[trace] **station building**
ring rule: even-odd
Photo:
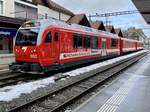
[[[18,28],[26,21],[32,19],[53,18],[58,19],[63,21],[67,21],[68,19],[74,15],[72,12],[57,4],[50,0],[0,0],[0,54],[8,54],[13,52],[13,39],[16,34]]]
[[[12,53],[13,49],[13,39],[15,38],[13,38],[16,34],[17,30],[25,20],[24,20],[13,18],[2,16],[0,16],[0,54],[5,54]]]

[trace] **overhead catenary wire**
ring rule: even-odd
[[[99,17],[105,17],[106,19],[106,23],[105,21],[106,25],[107,25],[108,21],[109,23],[111,22],[109,21],[108,20],[108,17],[112,16],[116,16],[120,15],[118,16],[131,14],[140,13],[138,10],[130,10],[128,11],[123,11],[113,12],[100,14],[97,13],[92,15],[93,14],[89,14],[89,19],[91,22],[92,18]]]

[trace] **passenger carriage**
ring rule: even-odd
[[[133,40],[125,38],[121,38],[121,53],[123,54],[132,52],[136,51],[137,47],[136,49],[137,43],[137,41],[135,40]]]
[[[17,70],[27,72],[38,72],[42,73],[47,72],[49,71],[72,66],[89,62],[108,58],[117,56],[121,54],[121,52],[133,51],[136,50],[136,43],[133,41],[129,41],[125,39],[122,39],[116,35],[108,32],[101,31],[91,28],[78,25],[74,24],[68,24],[57,20],[51,19],[45,19],[43,20],[36,20],[27,22],[20,27],[19,29],[15,39],[14,48],[15,58],[16,62],[11,65],[10,64],[10,69],[13,70]],[[128,48],[129,50],[126,49]]]
[[[144,46],[143,43],[144,42],[139,41],[135,42],[137,43],[137,48],[135,49],[139,50],[142,50]]]

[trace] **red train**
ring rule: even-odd
[[[68,67],[80,64],[112,57],[118,56],[122,54],[139,50],[143,49],[143,43],[141,42],[129,39],[121,38],[116,35],[106,32],[87,27],[82,26],[74,24],[68,24],[57,20],[51,19],[46,19],[42,20],[36,20],[27,22],[19,29],[15,39],[14,48],[15,58],[16,62],[11,65],[10,64],[10,69],[13,70],[17,70],[27,72],[38,72],[42,73],[50,71]]]

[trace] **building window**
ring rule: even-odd
[[[82,48],[82,35],[80,34],[73,34],[73,47],[76,48]]]
[[[117,47],[118,41],[117,39],[111,38],[111,47]]]
[[[3,15],[3,1],[0,1],[0,15]]]
[[[84,37],[84,48],[90,48],[90,36],[86,35]]]
[[[98,37],[93,36],[92,39],[92,49],[97,49],[98,47]]]
[[[28,3],[25,1],[18,0],[16,1],[15,2],[15,13],[14,13],[16,18],[20,18],[31,19],[37,19],[37,7],[36,9],[37,6],[31,4],[33,3]]]

